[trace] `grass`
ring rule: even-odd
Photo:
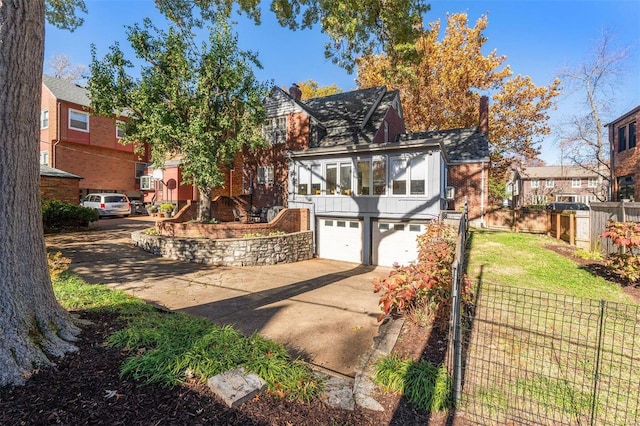
[[[482,280],[504,285],[563,294],[578,297],[585,297],[616,302],[631,303],[632,299],[622,291],[618,285],[595,276],[569,259],[545,248],[549,244],[557,244],[556,240],[551,239],[545,236],[530,234],[476,230],[471,234],[470,257],[467,270],[471,280],[475,282]]]
[[[73,310],[103,311],[117,314],[127,325],[107,338],[107,344],[121,348],[130,354],[122,367],[121,374],[145,383],[157,383],[167,386],[174,386],[184,381],[194,378],[202,382],[215,375],[237,367],[242,367],[261,376],[267,383],[268,388],[279,396],[308,401],[318,396],[322,388],[322,381],[314,377],[306,364],[291,358],[286,349],[281,345],[263,338],[256,334],[246,337],[230,326],[219,326],[205,319],[191,317],[183,314],[159,312],[150,305],[123,292],[109,289],[105,286],[88,284],[76,275],[63,274],[53,282],[57,299],[66,309]]]
[[[469,346],[466,350],[464,404],[468,414],[481,422],[509,423],[515,418],[536,423],[541,419],[553,424],[589,424],[592,411],[595,416],[595,424],[635,424],[640,404],[637,390],[640,385],[640,373],[635,367],[640,360],[636,349],[640,332],[640,308],[618,285],[593,275],[572,261],[544,247],[558,242],[543,236],[481,230],[471,234],[468,274],[474,284],[477,300]]]

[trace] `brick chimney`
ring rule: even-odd
[[[479,132],[488,136],[489,126],[489,100],[487,96],[483,96],[480,98],[479,117],[479,123],[478,130]]]
[[[295,83],[293,83],[289,89],[289,93],[293,98],[297,100],[301,100],[302,92],[299,86]]]

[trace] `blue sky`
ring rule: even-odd
[[[529,75],[537,85],[546,85],[567,66],[574,67],[584,62],[592,51],[595,41],[604,29],[615,33],[614,46],[631,48],[628,66],[610,116],[604,119],[613,119],[640,104],[640,0],[557,0],[553,1],[515,0],[457,1],[431,1],[431,10],[423,16],[425,24],[440,19],[444,28],[447,13],[467,12],[471,26],[483,13],[488,13],[489,21],[486,31],[485,54],[495,49],[499,54],[504,55],[515,74]],[[263,23],[258,28],[241,17],[236,17],[238,38],[242,49],[258,52],[263,69],[256,72],[259,79],[273,81],[276,85],[288,87],[292,82],[314,80],[321,85],[336,84],[344,90],[356,89],[355,74],[350,75],[324,58],[324,45],[327,39],[318,28],[295,32],[278,27],[267,5],[263,11]],[[73,33],[62,31],[47,25],[45,43],[45,61],[55,54],[67,54],[74,64],[88,65],[90,61],[90,44],[94,42],[101,57],[116,40],[124,47],[128,46],[124,26],[139,22],[146,17],[161,22],[152,0],[85,0],[88,10],[84,25]],[[570,116],[583,108],[575,94],[565,93],[558,99],[558,109],[550,112],[552,126],[556,127]],[[561,164],[561,154],[557,148],[558,132],[540,140],[542,147],[542,159],[548,164]]]

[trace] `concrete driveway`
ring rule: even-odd
[[[130,238],[131,232],[153,226],[153,221],[148,216],[123,219],[101,219],[94,231],[46,236],[48,251],[60,251],[72,260],[71,270],[90,283],[102,283],[171,310],[208,318],[220,324],[233,324],[247,335],[255,332],[284,344],[295,354],[316,366],[347,376],[354,377],[363,356],[371,347],[379,331],[376,318],[379,312],[378,295],[373,293],[372,278],[388,275],[389,268],[377,268],[336,261],[317,259],[292,264],[250,267],[221,267],[179,262],[157,257],[132,245]]]

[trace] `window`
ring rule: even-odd
[[[546,196],[544,195],[535,195],[535,194],[531,196],[531,204],[534,205],[542,205],[546,203]]]
[[[618,194],[619,200],[625,199],[629,199],[633,200],[635,193],[635,184],[633,175],[628,175],[626,176],[618,177]]]
[[[373,190],[373,195],[386,195],[386,163],[384,159],[380,159],[372,161]]]
[[[119,139],[124,137],[125,136],[124,125],[125,123],[121,121],[116,121],[116,138],[118,138]]]
[[[49,152],[47,151],[41,151],[40,154],[40,164],[43,165],[48,165]]]
[[[351,195],[352,191],[352,165],[349,163],[340,163],[340,193],[343,195]]]
[[[383,123],[384,129],[384,143],[389,142],[389,126],[387,121],[385,119]]]
[[[532,179],[530,182],[531,189],[532,188],[539,188],[539,180],[537,179]]]
[[[410,160],[410,195],[425,195],[426,167],[426,162],[424,156],[419,156],[421,157],[416,157]]]
[[[258,184],[273,184],[274,180],[274,170],[273,166],[259,166],[257,172],[257,178]]]
[[[371,195],[371,161],[357,161],[357,191],[358,195]]]
[[[303,166],[299,166],[298,169],[298,194],[303,195],[310,195],[309,189],[310,179],[311,175],[309,170]]]
[[[582,186],[582,180],[579,178],[572,178],[572,182],[571,187],[574,188],[581,188]]]
[[[321,182],[322,184],[321,165],[312,165],[311,170],[311,187],[312,195],[321,195]]]
[[[144,173],[148,166],[147,167],[147,163],[141,162],[136,162],[135,165],[135,178],[138,179],[142,176],[144,175]]]
[[[286,116],[281,116],[277,117],[268,118],[262,129],[264,137],[270,144],[274,144],[285,143],[286,139],[287,121]]]
[[[335,194],[337,189],[337,164],[327,164],[325,170],[326,194],[331,195]]]
[[[89,131],[89,116],[87,113],[75,110],[69,109],[69,125],[68,123],[69,128],[87,132]]]
[[[391,176],[391,186],[393,195],[406,195],[407,191],[407,161],[403,159],[397,158],[392,158],[390,162]]]
[[[618,129],[618,152],[623,152],[626,148],[626,146],[625,127],[621,127],[619,128]]]
[[[41,129],[45,129],[49,127],[49,111],[47,110],[42,110],[41,113],[40,119],[40,123]]]
[[[636,124],[635,122],[628,124],[628,145],[629,149],[634,148],[636,145]]]
[[[596,178],[588,178],[588,180],[587,184],[588,188],[596,188],[598,183]]]
[[[554,180],[552,179],[546,179],[545,182],[545,187],[548,188],[553,188],[554,186]]]
[[[148,175],[146,175],[140,177],[140,189],[143,190],[149,190],[153,189],[153,183],[152,176]]]

